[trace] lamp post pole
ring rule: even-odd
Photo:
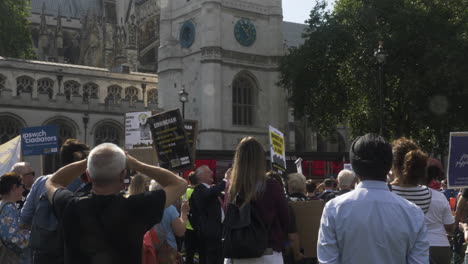
[[[387,55],[384,50],[383,47],[383,41],[379,41],[379,45],[377,50],[375,51],[374,56],[375,57],[378,68],[378,88],[379,110],[379,135],[383,136],[383,106],[384,102],[383,87],[383,65],[385,64]]]
[[[84,143],[87,144],[87,127],[89,120],[89,114],[87,113],[85,113],[83,117],[84,131]]]
[[[185,90],[185,88],[186,87],[182,86],[182,90],[179,93],[179,100],[182,104],[182,116],[184,120],[185,118],[185,103],[188,102],[188,94]]]

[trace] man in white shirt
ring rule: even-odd
[[[320,263],[346,263],[353,264],[370,263],[389,264],[418,263],[425,264],[429,263],[429,246],[423,212],[419,207],[403,198],[389,191],[386,182],[386,176],[391,167],[392,159],[391,146],[381,137],[370,134],[355,139],[350,149],[350,158],[353,169],[361,181],[355,190],[342,195],[332,200],[326,204],[322,216],[318,240],[318,259]]]

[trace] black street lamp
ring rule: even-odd
[[[85,113],[82,119],[83,120],[84,128],[84,143],[87,144],[87,127],[89,120],[89,114],[87,113]]]
[[[376,62],[378,66],[378,79],[379,111],[379,135],[383,136],[383,84],[383,65],[385,64],[388,54],[384,51],[383,46],[383,41],[379,41],[379,46],[377,50],[375,51],[374,56],[376,60]]]
[[[189,94],[185,91],[185,87],[183,86],[182,85],[182,89],[179,93],[179,100],[182,104],[182,116],[184,120],[185,118],[185,103],[188,102],[188,96]]]
[[[146,102],[145,98],[146,94],[146,89],[147,85],[145,81],[147,79],[145,78],[142,79],[143,81],[141,85],[142,90],[143,94],[143,101],[146,106]]]
[[[58,69],[57,72],[58,87],[58,91],[57,95],[62,95],[61,89],[63,77],[63,71],[62,69]]]

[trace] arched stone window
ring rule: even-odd
[[[66,98],[66,99],[70,101],[72,96],[81,96],[80,93],[80,88],[81,86],[77,81],[71,80],[64,82],[64,91]]]
[[[45,125],[58,125],[58,134],[59,138],[58,139],[59,146],[60,148],[67,138],[76,138],[75,126],[65,119],[59,118],[60,119],[55,119]],[[49,174],[53,173],[58,170],[61,166],[60,155],[59,153],[54,153],[56,154],[44,155],[44,173]]]
[[[232,121],[234,125],[239,125],[248,126],[253,125],[254,121],[255,95],[256,87],[257,87],[255,81],[251,77],[246,74],[241,74],[234,79],[232,86],[233,91],[232,102]]]
[[[33,89],[34,85],[34,79],[28,76],[21,76],[16,79],[17,81],[17,95],[20,95],[21,92],[30,93],[32,94]]]
[[[0,74],[0,93],[5,89],[6,77]]]
[[[37,83],[38,87],[38,93],[44,94],[48,94],[50,99],[52,99],[53,93],[53,88],[54,82],[52,79],[48,78],[41,78],[43,79],[39,79]]]
[[[129,103],[130,105],[134,105],[138,99],[138,89],[135,87],[128,87],[126,88],[125,89],[125,98]]]
[[[320,152],[345,152],[346,150],[346,144],[343,136],[337,131],[336,131],[327,137],[323,137],[322,135],[318,134],[317,135],[317,151]]]
[[[117,145],[121,145],[121,141],[123,133],[122,132],[122,128],[112,122],[103,122],[96,127],[94,132],[95,146],[96,146],[103,143],[113,143]]]
[[[121,97],[122,87],[121,87],[117,85],[112,85],[108,87],[108,94],[106,98],[107,102],[113,104],[119,103],[121,99]]]
[[[147,98],[148,104],[157,104],[158,102],[158,90],[156,89],[152,89],[148,91],[148,95],[147,95],[148,97]]]
[[[5,143],[17,136],[21,134],[21,128],[23,128],[23,126],[21,122],[17,119],[11,116],[7,115],[0,115],[0,145]]]
[[[91,83],[86,83],[83,87],[83,102],[88,102],[89,100],[89,98],[98,98],[98,85],[90,82]]]

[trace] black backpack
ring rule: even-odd
[[[222,240],[223,246],[223,256],[226,258],[242,259],[249,258],[257,258],[263,256],[268,246],[269,233],[268,229],[256,211],[252,203],[247,204],[243,207],[239,207],[233,203],[229,203],[224,223],[224,227]]]

